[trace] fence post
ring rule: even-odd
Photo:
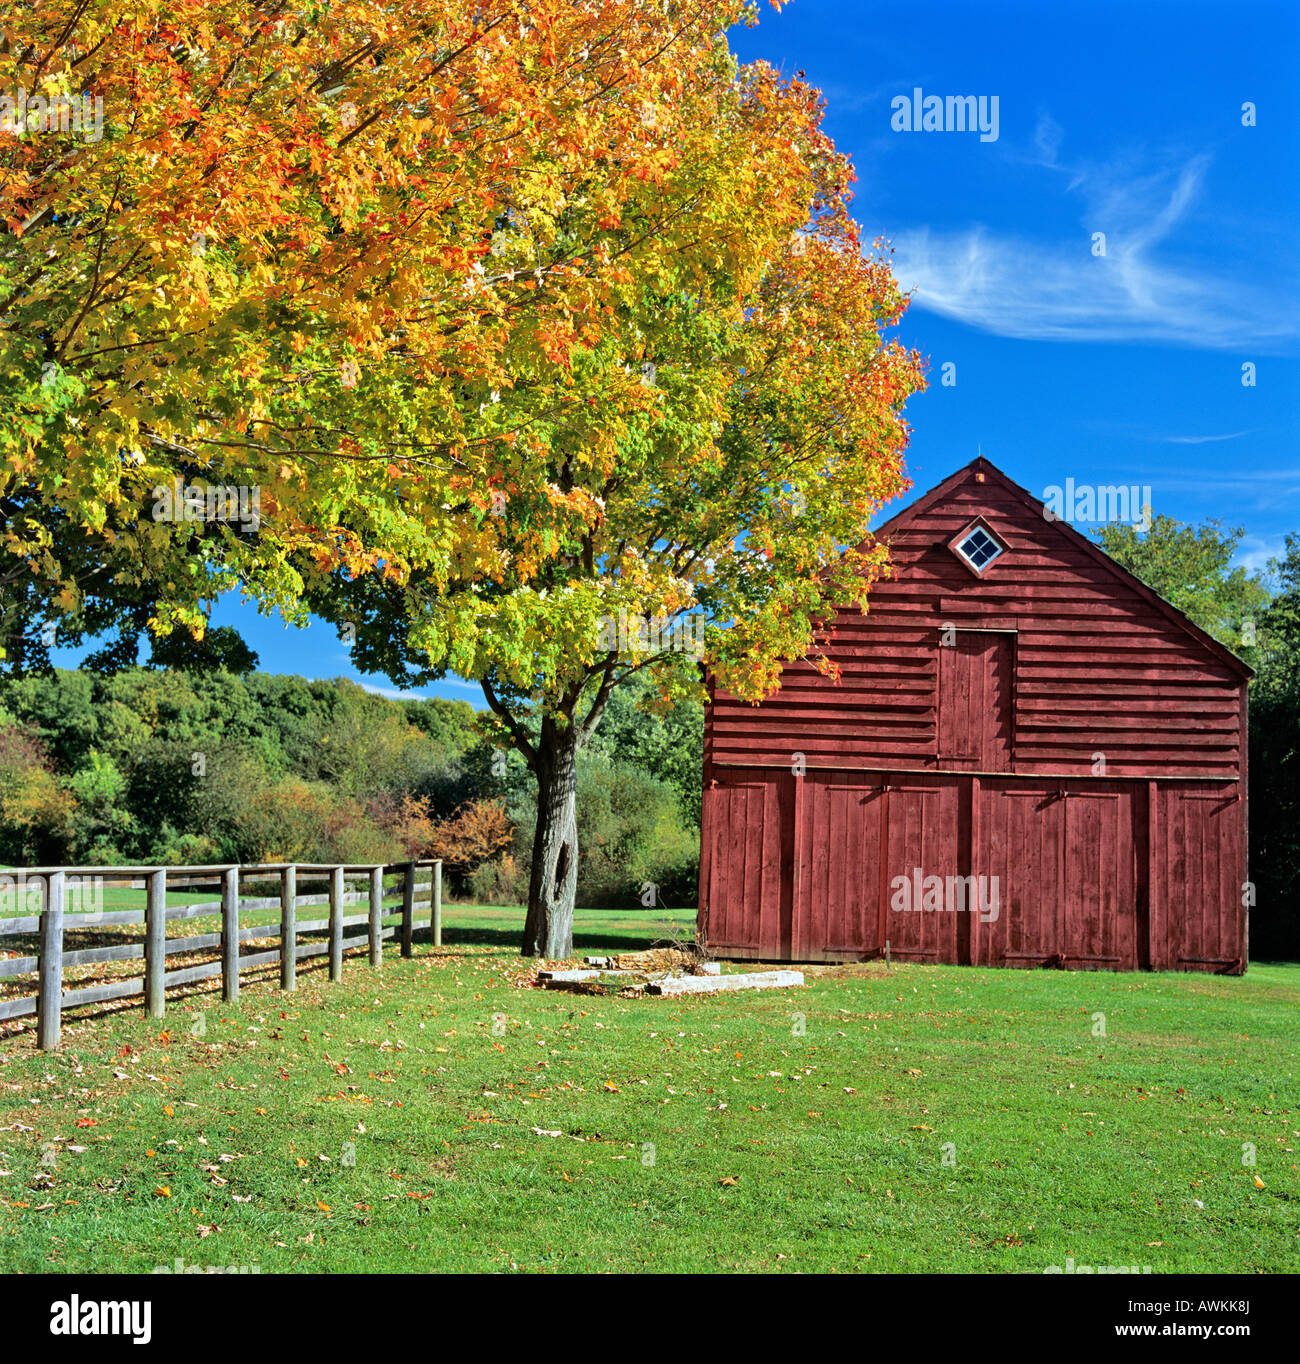
[[[416,861],[409,861],[406,866],[403,896],[401,950],[402,958],[411,958],[413,949],[414,915],[414,905],[416,874]]]
[[[382,932],[384,867],[372,867],[369,874],[369,962],[372,967],[382,967]]]
[[[239,996],[239,867],[232,867],[225,871],[223,881],[222,916],[222,971],[223,1001],[235,1002]]]
[[[281,871],[281,989],[288,991],[296,990],[296,865],[289,865]]]
[[[431,921],[433,947],[440,947],[442,943],[442,863],[440,860],[433,862],[431,896],[432,904]]]
[[[332,868],[330,884],[329,945],[329,974],[331,981],[339,981],[342,977],[342,960],[344,877],[342,865]]]
[[[166,937],[166,869],[162,867],[149,875],[146,916],[145,969],[146,976],[145,987],[147,1016],[151,1018],[163,1018],[165,1010]]]
[[[60,1043],[61,1020],[64,891],[65,873],[53,872],[46,879],[45,901],[40,920],[40,950],[38,996],[38,1047],[42,1050],[56,1050]]]

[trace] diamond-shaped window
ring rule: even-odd
[[[1005,546],[982,525],[976,524],[970,528],[952,544],[952,549],[978,574],[982,574],[987,566],[1005,551]]]

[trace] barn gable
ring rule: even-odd
[[[814,645],[840,668],[834,681],[805,659],[787,664],[779,690],[755,706],[715,689],[706,718],[699,931],[723,955],[812,960],[874,956],[888,950],[905,959],[996,964],[1244,970],[1246,665],[981,457],[954,474],[875,532],[890,545],[894,575],[873,587],[868,609],[839,611]],[[898,912],[928,886],[955,883],[1002,894],[996,911]]]
[[[902,763],[934,770],[971,770],[967,759],[956,762],[942,732],[970,722],[965,689],[1006,687],[995,722],[1005,730],[1006,761],[989,770],[1080,775],[1101,767],[1110,775],[1231,776],[1242,761],[1241,682],[1251,674],[1246,665],[1066,523],[1048,519],[1041,504],[982,457],[954,474],[875,532],[890,544],[895,575],[874,587],[866,614],[852,607],[839,613],[815,645],[843,669],[839,685],[828,683],[809,659],[787,665],[780,690],[756,708],[720,692],[714,695],[706,741],[713,759],[787,763],[792,752],[804,752],[809,764],[878,768]],[[972,574],[950,543],[979,521],[1006,547],[980,574]],[[981,631],[1005,633],[998,657],[963,661]],[[811,748],[801,746],[811,712],[819,717]],[[941,683],[951,680],[951,704],[941,711]],[[944,653],[944,627],[958,647],[955,655]]]

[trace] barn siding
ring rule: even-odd
[[[889,534],[895,576],[873,588],[870,614],[839,613],[819,639],[843,675],[832,682],[806,661],[786,665],[780,690],[756,707],[716,690],[706,716],[701,927],[712,947],[731,955],[814,961],[892,955],[910,960],[1127,969],[1242,970],[1246,959],[1244,782],[1245,669],[1165,607],[1102,563],[1071,532],[1045,519],[1022,491],[981,460]],[[1001,905],[993,923],[970,913],[894,911],[890,885],[915,869],[936,877],[997,877]],[[946,544],[979,515],[1009,549],[983,579],[954,559]]]
[[[1015,680],[1011,714],[1013,770],[1021,774],[1092,775],[1097,752],[1105,754],[1107,775],[1236,778],[1241,762],[1240,674],[1089,556],[1063,539],[1062,529],[996,485],[971,483],[890,537],[894,576],[873,588],[869,615],[848,607],[819,635],[817,647],[843,670],[839,683],[829,682],[808,660],[788,664],[780,691],[756,708],[719,689],[710,710],[707,735],[713,760],[789,766],[793,752],[805,752],[810,766],[886,768],[891,766],[943,770],[938,719],[942,629],[1005,627],[1015,632]],[[979,513],[1009,549],[983,580],[973,578],[945,546]]]

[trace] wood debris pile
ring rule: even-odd
[[[646,994],[660,996],[703,993],[750,988],[780,988],[805,984],[802,972],[785,970],[741,973],[722,976],[719,965],[681,948],[659,948],[605,957],[588,956],[583,968],[538,970],[536,982],[540,987],[589,994],[609,994],[632,998]]]

